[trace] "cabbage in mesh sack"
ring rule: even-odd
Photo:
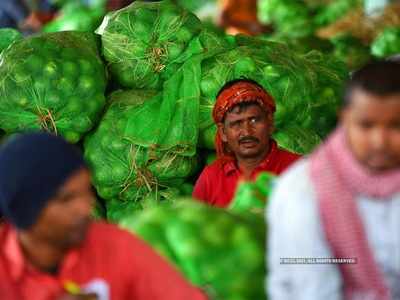
[[[8,47],[14,42],[23,38],[21,33],[18,31],[12,28],[1,28],[0,31],[0,53]]]
[[[8,133],[34,129],[42,129],[62,135],[71,142],[75,143],[96,124],[105,102],[104,94],[106,81],[104,66],[98,54],[95,36],[91,34],[72,32],[61,32],[57,33],[44,34],[15,42],[12,46],[3,52],[0,65],[0,127]]]
[[[146,114],[141,114],[147,105],[160,107],[159,98],[153,91],[135,90],[122,92],[118,91],[111,95],[109,107],[99,126],[85,141],[85,157],[89,163],[93,173],[93,182],[100,196],[108,201],[115,200],[127,202],[139,201],[152,192],[157,192],[168,187],[179,186],[184,183],[186,177],[190,176],[196,165],[197,160],[195,155],[189,156],[182,155],[169,149],[161,150],[156,147],[144,147],[136,143],[138,133],[130,128],[129,123],[137,123],[141,129],[151,135],[155,124],[146,120]]]
[[[123,219],[120,224],[140,236],[174,264],[193,284],[200,287],[206,291],[211,299],[265,299],[264,282],[266,273],[265,266],[265,227],[263,217],[252,213],[250,218],[228,211],[203,205],[190,200],[181,200],[170,206],[150,208],[139,215]]]
[[[154,3],[149,3],[137,1],[125,8],[107,15],[97,32],[102,35],[104,56],[109,64],[109,68],[116,81],[125,87],[134,88],[160,88],[162,84],[162,78],[166,69],[176,70],[183,61],[182,56],[193,37],[201,31],[201,21],[193,14],[167,0]]]
[[[317,52],[312,52],[306,55],[300,55],[290,50],[282,44],[241,36],[237,36],[238,47],[223,54],[217,55],[203,61],[201,71],[201,97],[199,123],[200,135],[199,139],[201,147],[213,147],[216,129],[211,116],[217,94],[224,84],[235,79],[246,78],[254,80],[263,86],[274,98],[277,104],[277,111],[275,115],[276,139],[280,145],[290,150],[300,153],[309,153],[335,125],[336,115],[343,81],[346,77],[346,70],[344,65]],[[290,128],[296,128],[295,135],[292,129]]]

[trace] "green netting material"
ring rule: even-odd
[[[1,28],[0,31],[0,53],[7,48],[14,42],[22,39],[23,38],[22,34],[18,31],[12,28]]]
[[[266,273],[265,266],[265,226],[262,216],[253,214],[249,217],[196,203],[189,200],[181,200],[171,206],[151,208],[133,217],[128,217],[120,222],[122,226],[136,233],[149,243],[158,251],[167,258],[194,284],[204,289],[209,295],[211,299],[265,299],[264,282]]]
[[[144,147],[135,143],[136,132],[127,130],[131,121],[138,117],[135,121],[142,127],[151,129],[155,124],[141,118],[141,113],[147,106],[160,105],[160,97],[154,91],[133,90],[124,92],[118,91],[111,95],[109,107],[99,126],[85,141],[85,156],[90,165],[93,172],[93,182],[100,196],[106,200],[139,201],[148,194],[152,192],[157,192],[168,187],[178,186],[184,183],[186,177],[191,175],[196,166],[197,160],[196,155],[186,156],[170,150],[161,150],[156,147]],[[176,127],[182,127],[179,123]]]
[[[125,8],[107,15],[97,31],[102,37],[104,55],[109,64],[110,70],[116,81],[125,87],[134,88],[161,88],[163,79],[167,78],[164,74],[168,68],[173,73],[181,64],[190,50],[188,46],[193,37],[201,31],[201,22],[194,14],[166,0],[155,3],[137,1]]]
[[[224,50],[232,48],[234,44],[224,37],[210,31],[204,30],[190,42],[190,47],[200,54],[194,55],[187,59],[177,71],[168,75],[169,79],[164,82],[163,89],[157,96],[144,103],[141,108],[136,113],[132,113],[127,123],[126,129],[125,133],[130,136],[134,144],[148,148],[156,148],[160,151],[171,151],[180,155],[191,156],[195,154],[198,141],[198,133],[200,98],[200,84],[201,66],[202,62],[208,58],[220,53]],[[144,127],[143,124],[150,124]]]
[[[8,133],[29,130],[41,129],[60,134],[71,142],[75,143],[96,124],[105,102],[104,92],[106,79],[104,67],[97,50],[97,41],[94,35],[90,34],[74,32],[62,32],[41,35],[21,40],[16,42],[2,53],[0,65],[0,127]]]
[[[371,46],[371,51],[373,55],[377,57],[382,58],[397,54],[400,54],[400,27],[389,27],[384,29],[383,33],[380,33]]]
[[[45,25],[42,32],[49,32],[68,31],[72,30],[81,31],[94,32],[101,23],[102,19],[105,14],[105,8],[103,7],[95,8],[89,7],[85,5],[78,2],[72,2],[65,5],[59,12],[59,14],[56,19]]]
[[[263,172],[258,175],[256,180],[254,182],[248,181],[244,181],[239,184],[236,190],[235,195],[229,207],[229,210],[240,213],[247,212],[257,212],[262,214],[266,206],[266,204],[271,193],[276,177],[276,175],[267,172]]]
[[[234,49],[202,61],[201,76],[201,99],[199,123],[200,133],[199,139],[202,147],[213,147],[216,129],[211,117],[212,110],[217,93],[225,83],[234,79],[247,78],[254,80],[260,84],[275,98],[277,105],[277,111],[275,115],[276,137],[280,145],[290,150],[301,153],[309,153],[335,125],[337,107],[341,96],[342,84],[347,75],[347,71],[344,65],[317,52],[311,52],[306,55],[301,55],[288,49],[285,45],[264,40],[238,36],[237,41],[238,47]]]

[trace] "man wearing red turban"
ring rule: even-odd
[[[273,120],[273,115],[276,109],[274,100],[260,85],[250,80],[241,79],[230,82],[223,87],[219,93],[213,111],[213,118],[218,127],[216,142],[217,159],[212,165],[205,167],[194,188],[193,197],[214,206],[225,207],[229,206],[235,191],[239,179],[252,180],[262,171],[267,171],[278,175],[300,156],[279,148],[276,143],[271,137],[274,129]]]

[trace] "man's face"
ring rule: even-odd
[[[341,120],[346,132],[348,142],[353,153],[358,161],[373,172],[380,172],[400,167],[400,94],[396,94],[387,96],[379,96],[368,93],[359,89],[355,89],[352,94],[350,104],[342,111]]]
[[[269,148],[269,140],[273,130],[272,114],[265,111],[257,104],[252,104],[242,109],[238,106],[234,107],[232,111],[227,113],[223,124],[218,124],[218,129],[224,142],[228,144],[230,150],[235,154],[236,158],[242,159],[251,158],[261,158]]]
[[[90,224],[94,196],[91,185],[89,170],[82,168],[71,176],[59,190],[56,196],[50,200],[45,208],[39,217],[37,222],[28,230],[28,234],[61,248],[68,248],[79,245],[84,239],[88,228]]]

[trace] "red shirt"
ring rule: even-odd
[[[208,166],[204,169],[196,183],[192,196],[197,199],[213,206],[224,207],[228,206],[233,198],[238,182],[242,175],[235,162],[226,163],[223,167],[215,161],[214,163]],[[271,150],[267,156],[253,172],[250,179],[254,180],[260,172],[267,171],[277,175],[281,174],[286,168],[300,157],[300,155],[289,152],[278,147],[274,140],[271,145]]]
[[[82,246],[68,252],[61,264],[57,275],[52,275],[38,271],[26,261],[18,243],[16,231],[9,224],[0,229],[0,299],[9,300],[54,300],[64,293],[63,287],[66,282],[72,282],[78,285],[83,291],[97,293],[99,300],[186,300],[190,299],[205,300],[206,298],[201,292],[186,282],[183,277],[141,240],[129,233],[119,229],[115,226],[102,223],[94,223],[90,228],[87,237]]]

